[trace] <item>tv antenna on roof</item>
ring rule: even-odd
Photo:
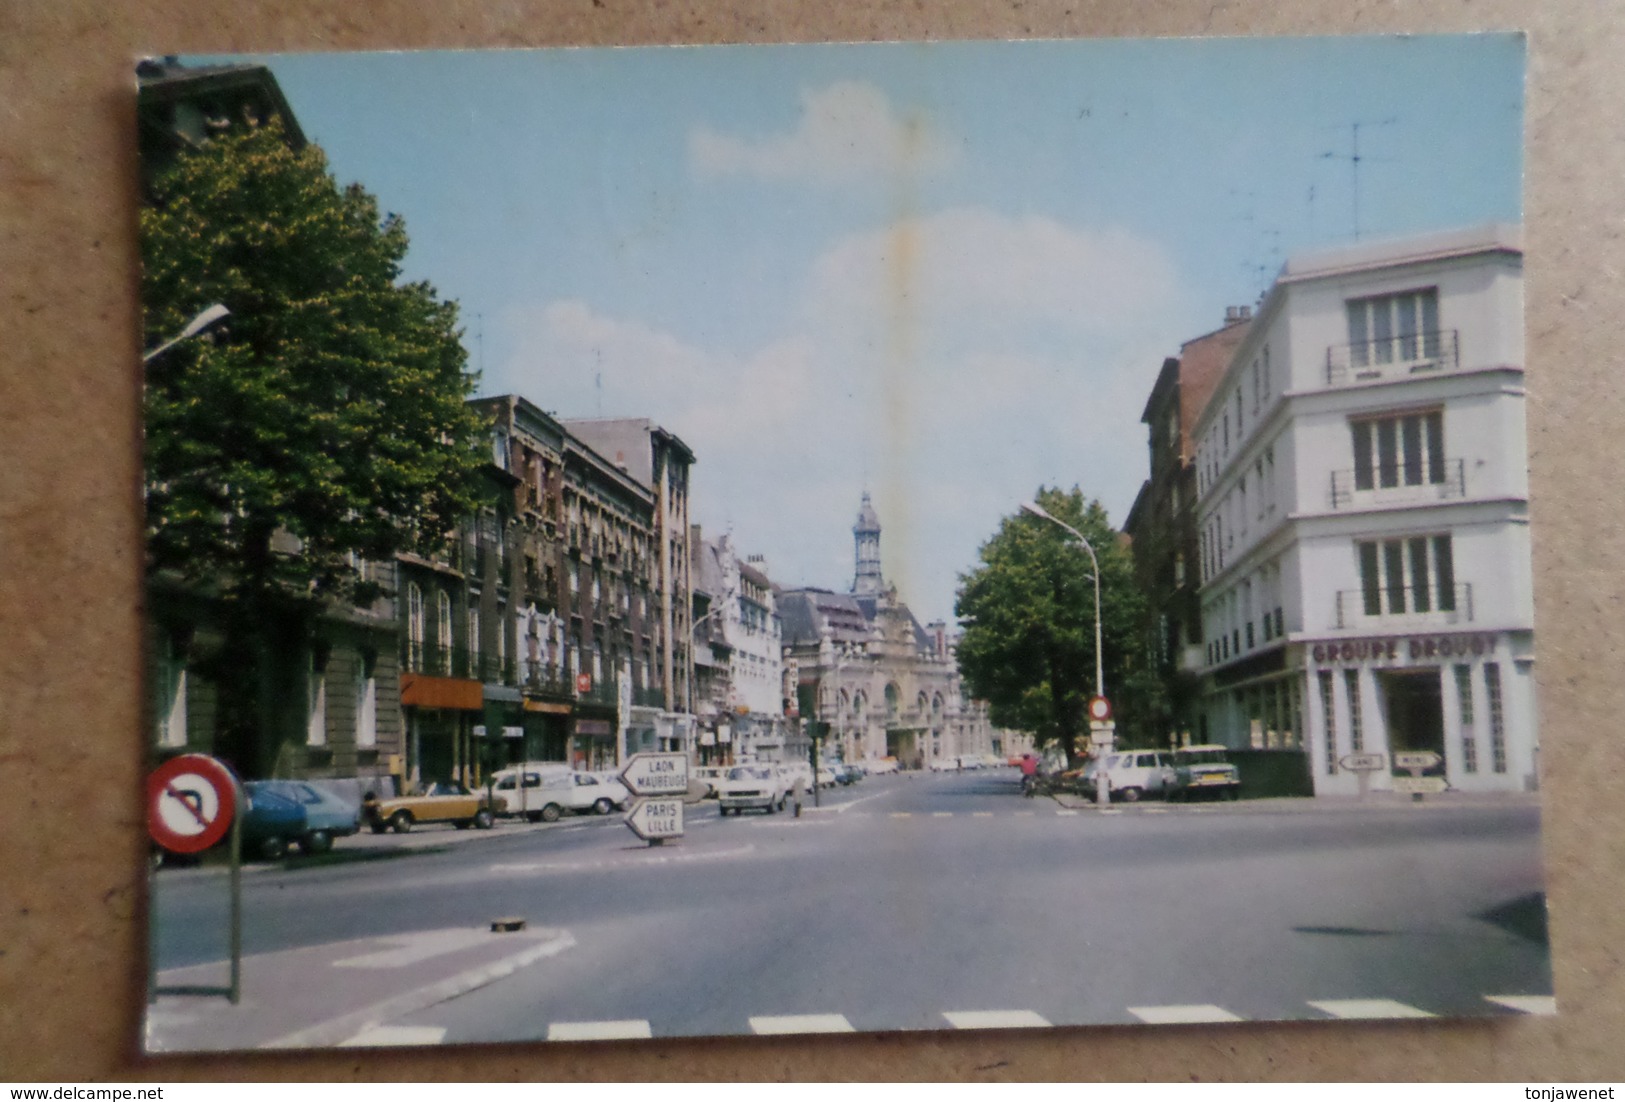
[[[1351,167],[1353,227],[1354,240],[1359,240],[1361,235],[1360,208],[1359,168],[1362,161],[1370,160],[1381,161],[1390,161],[1394,158],[1366,156],[1360,152],[1360,131],[1362,127],[1395,125],[1398,121],[1395,116],[1384,119],[1372,121],[1357,121],[1350,124],[1351,138],[1350,152],[1345,154],[1332,151],[1320,153],[1320,159],[1340,159],[1349,160]]]

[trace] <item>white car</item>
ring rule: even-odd
[[[1108,754],[1105,759],[1111,799],[1126,802],[1134,802],[1147,795],[1165,796],[1174,779],[1171,756],[1167,751],[1149,750],[1128,750]],[[1094,798],[1099,764],[1098,757],[1087,764],[1082,775],[1082,787],[1085,795]]]
[[[770,814],[786,806],[788,790],[784,776],[771,764],[738,765],[729,769],[718,785],[718,801],[721,815],[726,816],[731,809],[736,816],[747,808],[759,808]]]
[[[898,763],[895,758],[887,757],[872,760],[865,763],[868,773],[872,775],[882,775],[898,772]]]
[[[492,779],[493,792],[499,802],[499,814],[511,817],[523,817],[532,822],[554,822],[566,812],[606,814],[625,805],[630,799],[630,792],[611,774],[597,774],[572,770],[567,764],[555,763],[529,763],[508,767],[495,773]]]
[[[615,774],[605,773],[575,772],[573,776],[572,796],[569,801],[570,810],[577,813],[607,814],[611,811],[624,809],[631,798],[631,793],[618,779]]]

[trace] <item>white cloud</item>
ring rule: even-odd
[[[839,184],[903,177],[909,181],[954,164],[958,152],[935,128],[931,115],[916,109],[899,115],[883,92],[869,83],[849,81],[802,93],[802,114],[795,131],[758,140],[720,134],[702,126],[690,135],[690,161],[700,176],[742,175],[764,179]]]
[[[1015,218],[967,207],[835,241],[812,266],[795,329],[744,355],[708,350],[632,319],[613,317],[581,301],[557,302],[506,320],[516,328],[521,353],[502,373],[527,396],[564,416],[648,415],[678,434],[696,451],[694,511],[710,532],[730,524],[742,548],[767,553],[778,581],[843,588],[851,582],[851,528],[862,489],[872,490],[882,517],[885,567],[923,618],[951,615],[956,576],[973,565],[977,548],[1037,485],[1083,486],[1121,521],[1145,472],[1144,430],[1138,416],[1164,356],[1176,349],[1189,313],[1172,265],[1157,247],[1122,230],[1087,230],[1036,217]]]

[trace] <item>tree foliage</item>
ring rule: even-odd
[[[147,546],[149,571],[173,572],[249,601],[373,600],[379,593],[356,571],[355,560],[387,561],[397,550],[435,545],[477,502],[482,427],[465,403],[471,392],[454,303],[440,301],[430,284],[399,282],[409,238],[398,216],[380,218],[376,200],[357,185],[339,189],[318,147],[292,150],[275,124],[222,135],[182,155],[154,179],[152,204],[141,211],[145,347],[156,347],[212,302],[227,305],[231,315],[205,338],[184,341],[148,363],[145,384]]]
[[[988,700],[993,723],[1033,733],[1040,745],[1058,744],[1074,762],[1079,758],[1087,728],[1086,706],[1096,687],[1095,636],[1095,590],[1090,557],[1073,536],[1049,520],[1019,512],[1003,519],[998,532],[980,548],[980,566],[961,576],[955,610],[963,629],[957,650],[961,672],[973,696]],[[1104,687],[1123,721],[1124,704],[1143,688],[1139,658],[1143,599],[1135,583],[1131,557],[1098,501],[1087,501],[1076,486],[1070,492],[1040,488],[1035,501],[1052,516],[1078,530],[1090,543],[1099,561]]]

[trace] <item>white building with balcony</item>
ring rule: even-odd
[[[1526,459],[1521,240],[1517,227],[1491,226],[1302,255],[1286,263],[1196,426],[1204,649],[1202,739],[1237,747],[1303,750],[1317,793],[1354,793],[1361,783],[1350,764],[1382,762],[1368,782],[1377,791],[1412,773],[1403,763],[1439,759],[1422,771],[1464,791],[1525,790],[1537,785],[1532,582]]]

